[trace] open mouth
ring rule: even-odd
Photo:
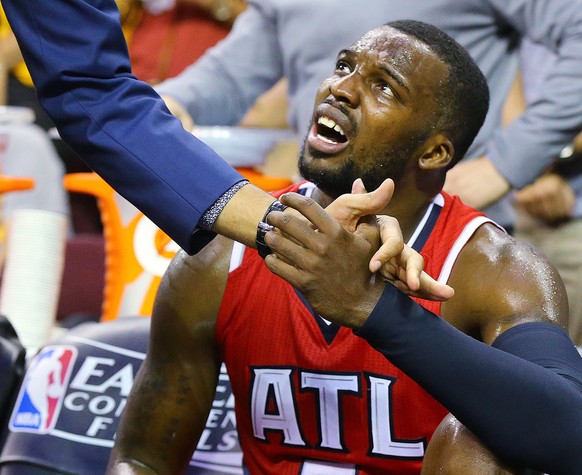
[[[330,103],[324,102],[317,107],[311,129],[308,134],[307,141],[309,147],[309,151],[317,158],[330,158],[340,153],[348,148],[352,137],[354,133],[354,129],[346,112]]]
[[[316,131],[318,138],[328,143],[333,144],[339,144],[347,142],[347,138],[341,126],[338,125],[334,120],[330,118],[325,116],[321,116],[317,121]]]

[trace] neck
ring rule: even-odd
[[[409,199],[399,201],[396,196],[391,201],[387,208],[378,214],[391,216],[397,219],[401,229],[403,237],[405,243],[408,242],[413,233],[417,228],[419,223],[425,214],[428,207],[435,196],[423,196],[423,199]]]

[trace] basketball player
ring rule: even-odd
[[[339,54],[334,74],[322,83],[300,161],[301,171],[308,180],[281,197],[281,202],[300,210],[317,229],[308,228],[290,213],[275,210],[265,219],[278,228],[274,233],[265,229],[265,244],[260,251],[270,269],[288,280],[293,286],[269,271],[257,251],[219,237],[194,258],[178,253],[164,278],[155,303],[150,347],[125,411],[107,473],[183,473],[207,419],[212,420],[211,406],[221,361],[226,363],[231,380],[245,469],[252,474],[419,474],[430,437],[450,411],[503,459],[552,473],[565,472],[580,464],[579,448],[582,444],[582,361],[563,329],[568,312],[563,285],[552,266],[523,244],[517,243],[486,217],[441,191],[447,170],[463,156],[483,122],[489,104],[486,81],[466,52],[440,30],[420,22],[402,21],[379,27]],[[369,270],[368,263],[378,244],[374,222],[363,222],[353,235],[323,213],[321,206],[351,189],[356,178],[355,189],[374,189],[388,177],[395,181],[395,194],[384,212],[398,219],[405,241],[424,255],[427,273],[453,285],[456,296],[443,304],[410,298]]]

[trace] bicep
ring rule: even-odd
[[[449,284],[459,290],[454,298],[443,305],[443,316],[456,327],[488,344],[492,343],[498,336],[514,326],[529,322],[545,322],[552,323],[564,328],[567,326],[568,312],[568,304],[564,285],[555,267],[538,251],[532,246],[507,236],[488,226],[482,226],[461,252],[451,274]]]
[[[567,328],[568,312],[568,304],[564,285],[556,269],[544,258],[539,259],[527,259],[528,263],[519,261],[506,267],[498,276],[495,303],[491,304],[491,315],[487,315],[482,324],[481,333],[483,341],[490,344],[500,335],[511,328],[524,323],[533,322],[553,323],[563,328]]]

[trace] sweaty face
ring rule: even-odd
[[[327,194],[333,197],[350,192],[353,181],[360,176],[368,190],[373,190],[387,178],[392,178],[397,182],[407,170],[416,163],[416,153],[428,135],[436,107],[435,96],[439,83],[447,74],[447,67],[425,44],[390,27],[384,26],[371,31],[349,49],[341,51],[338,57],[334,75],[324,81],[318,90],[313,118],[300,155],[299,170],[305,178],[315,183]]]

